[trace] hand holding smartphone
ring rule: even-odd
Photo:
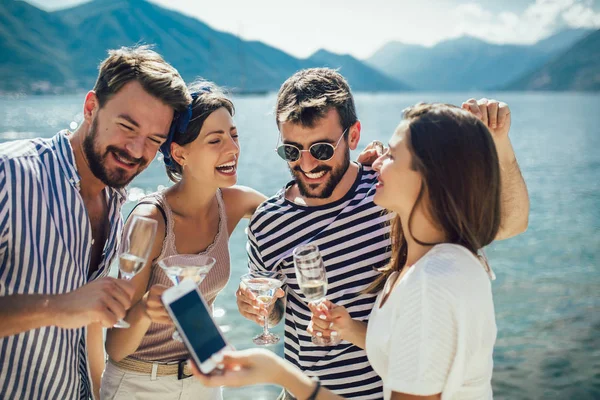
[[[168,312],[181,335],[182,339],[199,369],[203,374],[209,374],[214,370],[222,359],[224,351],[232,350],[225,340],[221,331],[213,319],[209,308],[203,298],[196,283],[191,279],[185,279],[178,285],[171,287],[162,294],[162,300]]]

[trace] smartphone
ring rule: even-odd
[[[186,278],[179,285],[171,287],[162,294],[162,301],[175,324],[188,350],[202,373],[208,374],[213,371],[222,359],[224,351],[233,349],[226,342],[220,329],[213,319],[210,310],[202,296],[196,283],[192,279]]]

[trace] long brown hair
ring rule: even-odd
[[[427,212],[437,226],[445,233],[446,242],[463,246],[475,254],[482,248],[492,242],[499,230],[501,214],[500,185],[500,170],[497,152],[491,135],[486,126],[473,115],[455,106],[443,104],[418,104],[405,110],[403,117],[408,123],[407,144],[412,157],[412,169],[420,173],[422,180],[421,188],[407,222],[409,233],[411,220],[416,206],[427,195]],[[366,290],[372,293],[381,290],[390,274],[403,268],[407,260],[407,243],[403,233],[400,217],[396,216],[391,225],[392,257],[389,264],[381,269],[382,275]],[[425,243],[415,238],[416,242],[422,245],[433,245],[437,243]]]

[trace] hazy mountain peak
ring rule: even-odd
[[[600,91],[600,48],[600,29],[585,36],[566,50],[556,55],[547,63],[535,71],[527,74],[507,85],[504,89],[513,90],[567,90],[590,91]]]
[[[339,55],[323,48],[318,50],[308,57],[310,58],[322,56],[336,56]]]
[[[88,6],[88,7],[92,6],[98,6],[115,5],[127,7],[131,6],[140,5],[148,2],[144,0],[92,0],[91,2],[83,3],[79,6],[83,7]]]
[[[562,51],[571,46],[584,34],[586,30],[573,29],[559,32],[533,45],[496,44],[468,35],[443,41],[432,47],[405,46],[396,42],[389,42],[365,62],[389,76],[405,82],[418,89],[425,90],[482,90],[501,87],[529,71],[538,68]]]
[[[349,82],[353,90],[358,91],[384,91],[389,92],[403,90],[410,90],[409,86],[378,71],[349,54],[337,54],[325,49],[320,49],[311,55],[306,61],[307,67],[327,67],[337,69],[339,68],[340,72]],[[356,79],[359,77],[363,77],[363,79]]]
[[[444,40],[436,44],[434,47],[441,48],[450,46],[454,47],[458,46],[466,48],[477,46],[481,46],[490,45],[490,43],[480,38],[474,36],[468,35],[462,35],[462,36],[455,38]]]
[[[320,49],[308,57],[308,59],[319,59],[340,58],[344,58],[355,59],[356,61],[356,58],[349,54],[344,54],[336,53],[326,49]]]
[[[563,29],[537,42],[535,46],[540,49],[546,51],[558,51],[569,47],[579,40],[592,33],[595,29],[583,28],[576,28],[572,29]]]

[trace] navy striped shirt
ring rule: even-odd
[[[388,263],[391,254],[389,234],[390,215],[373,203],[377,173],[372,168],[361,166],[357,178],[349,192],[340,200],[322,206],[308,207],[295,204],[285,198],[285,190],[295,183],[291,181],[286,187],[260,206],[250,221],[247,246],[250,270],[280,270],[287,278],[287,300],[285,314],[285,357],[308,375],[319,379],[325,387],[346,398],[365,399],[383,399],[381,378],[371,369],[365,351],[343,340],[338,346],[318,347],[311,342],[311,336],[306,331],[311,315],[307,302],[297,283],[293,263],[292,250],[300,244],[312,243],[318,246],[322,255],[328,279],[327,298],[335,303],[346,307],[352,318],[367,322],[377,295],[361,294],[379,274],[375,269]]]
[[[19,294],[45,294],[52,295],[70,292],[108,273],[110,262],[116,251],[122,228],[121,207],[126,198],[124,190],[105,189],[110,228],[102,255],[102,261],[97,271],[89,277],[92,243],[91,225],[79,189],[80,180],[66,130],[51,138],[8,142],[0,145],[0,296]],[[86,329],[65,329],[49,326],[0,339],[0,399],[87,399],[92,397],[86,345]]]

